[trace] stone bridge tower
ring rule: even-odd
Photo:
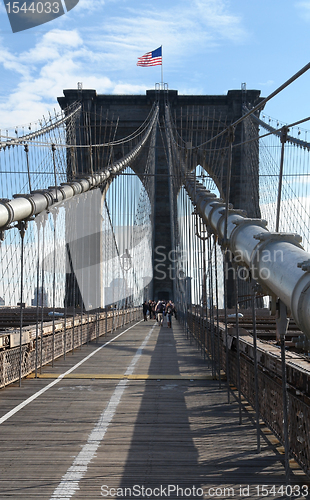
[[[154,254],[154,265],[153,294],[155,299],[161,298],[166,299],[173,297],[173,284],[169,272],[169,253],[172,249],[170,208],[169,193],[169,175],[166,151],[165,136],[163,132],[164,104],[168,100],[177,128],[180,132],[184,141],[194,147],[213,135],[214,130],[208,129],[207,115],[219,123],[218,130],[235,121],[242,115],[242,107],[244,103],[250,108],[260,103],[260,90],[231,90],[225,95],[216,96],[200,95],[179,95],[177,90],[148,90],[145,95],[100,95],[94,90],[64,90],[64,96],[57,98],[62,110],[77,101],[81,101],[83,110],[77,129],[77,143],[89,145],[108,142],[108,138],[104,137],[106,120],[115,124],[113,140],[118,140],[130,135],[141,126],[148,116],[155,101],[160,103],[159,125],[155,140],[155,190],[153,215],[155,227],[153,244]],[[253,194],[253,186],[258,186],[258,154],[257,158],[257,166],[251,173],[252,178],[244,171],[245,153],[241,147],[235,147],[233,151],[230,201],[236,208],[246,210],[250,217],[259,217],[258,192]],[[75,165],[75,174],[81,174],[101,170],[107,166],[107,161],[100,152],[100,148],[95,155],[84,149],[80,152]],[[223,161],[221,176],[206,159],[198,155],[192,168],[199,164],[203,165],[215,181],[222,195],[226,195],[226,165]],[[149,151],[150,144],[144,148],[144,152],[131,167],[144,183],[143,174]],[[113,161],[121,158],[127,151],[121,145],[113,148]],[[243,131],[241,123],[235,131],[235,144],[241,143]],[[195,116],[195,134],[186,124],[188,116]],[[233,302],[232,283],[229,287],[229,307]],[[71,167],[69,162],[69,176]]]

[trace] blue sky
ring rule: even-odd
[[[80,0],[79,4],[64,16],[36,28],[13,34],[3,4],[0,7],[0,73],[1,77],[0,94],[0,128],[22,125],[41,117],[48,110],[58,107],[57,100],[64,88],[77,88],[77,82],[83,82],[83,88],[94,88],[99,93],[117,94],[143,93],[161,79],[160,67],[144,68],[136,66],[137,58],[147,52],[163,45],[164,79],[170,89],[177,89],[180,94],[224,94],[230,89],[240,89],[242,82],[246,82],[248,89],[260,89],[263,96],[267,96],[309,61],[310,0],[261,0],[257,3],[246,0],[160,0],[150,2],[137,0]],[[310,71],[266,106],[266,113],[287,123],[297,120],[310,115],[309,95]]]

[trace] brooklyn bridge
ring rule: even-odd
[[[0,203],[1,268],[0,301],[0,368],[1,500],[132,498],[309,498],[310,450],[310,232],[310,179],[307,116],[294,123],[283,123],[268,115],[268,102],[310,68],[309,64],[270,95],[262,98],[259,90],[229,90],[226,95],[182,95],[160,83],[143,95],[101,95],[89,88],[66,89],[58,99],[59,109],[31,124],[1,132],[0,153],[1,196]]]

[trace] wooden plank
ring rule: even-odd
[[[252,422],[245,415],[243,426],[238,423],[238,407],[236,402],[227,403],[226,387],[213,380],[209,363],[204,361],[195,345],[189,342],[178,325],[174,323],[172,329],[154,327],[149,339],[136,363],[132,374],[124,375],[154,322],[140,324],[101,350],[71,374],[77,377],[63,379],[0,426],[1,453],[0,458],[0,500],[49,500],[78,455],[88,442],[90,436],[113,399],[120,384],[124,384],[124,388],[110,423],[92,459],[88,464],[73,496],[73,500],[92,500],[102,498],[102,487],[117,488],[132,488],[136,485],[146,488],[166,487],[170,484],[182,488],[202,488],[205,499],[212,488],[233,488],[236,498],[245,498],[240,493],[240,485],[249,486],[251,491],[247,498],[255,498],[255,486],[262,484],[285,484],[283,457],[277,450],[279,443],[263,440],[261,454],[256,454],[256,432]],[[16,384],[1,391],[0,415],[4,414],[22,401],[51,382],[50,378],[26,379],[20,389]],[[56,361],[54,367],[47,366],[41,374],[55,379],[101,345],[92,344],[76,351],[74,355]],[[293,483],[306,481],[305,475],[300,475],[300,469],[294,469]],[[270,498],[282,498],[279,494]]]

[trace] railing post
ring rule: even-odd
[[[252,297],[252,312],[253,334],[253,350],[254,374],[255,396],[255,405],[256,421],[257,443],[257,453],[260,453],[261,449],[260,444],[260,418],[259,399],[258,390],[259,392],[258,375],[258,371],[257,348],[257,341],[256,318],[256,296],[257,284],[253,284],[252,288],[253,292]]]
[[[290,476],[289,453],[289,441],[288,418],[288,403],[287,390],[286,371],[285,348],[285,337],[289,321],[287,317],[287,313],[286,306],[280,299],[278,305],[278,316],[276,320],[277,331],[280,336],[281,346],[281,354],[282,376],[282,386],[283,408],[283,417],[285,457],[285,464],[286,484],[288,485],[290,482]]]

